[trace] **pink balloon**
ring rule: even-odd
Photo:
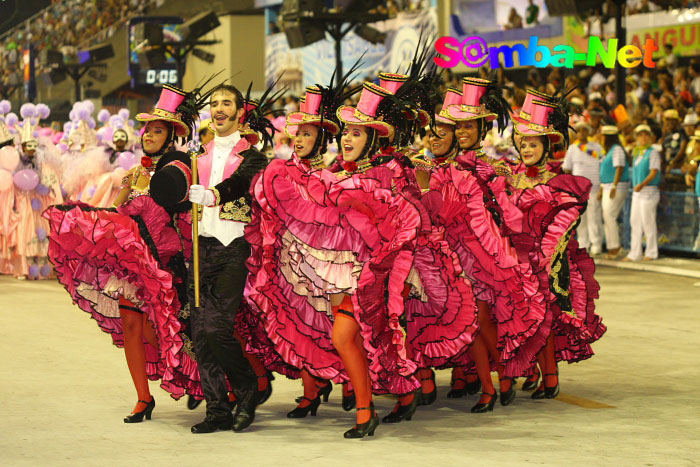
[[[10,171],[4,169],[0,169],[0,191],[5,191],[11,188],[13,181],[13,177]]]
[[[29,191],[33,190],[39,183],[39,178],[38,174],[34,171],[30,169],[26,169],[18,171],[14,175],[14,182],[16,186],[22,190]]]
[[[139,161],[136,155],[129,151],[124,151],[126,152],[121,153],[117,159],[119,166],[125,170],[129,170],[135,166],[139,163]]]
[[[5,169],[11,171],[15,170],[19,163],[19,153],[14,146],[6,146],[0,149],[0,168]]]

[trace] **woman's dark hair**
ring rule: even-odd
[[[326,129],[322,127],[318,127],[319,130],[313,147],[308,157],[310,158],[324,154],[327,150],[327,144],[330,134]]]

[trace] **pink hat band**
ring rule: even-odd
[[[379,74],[380,82],[380,86],[393,94],[395,94],[402,85],[407,81],[408,77],[407,75],[392,73],[385,73],[383,72]]]

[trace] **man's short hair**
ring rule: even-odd
[[[236,108],[239,109],[243,109],[244,107],[243,102],[243,98],[242,94],[235,86],[228,84],[222,83],[214,88],[210,96],[210,100],[213,95],[217,92],[222,91],[226,91],[234,94],[235,98]]]

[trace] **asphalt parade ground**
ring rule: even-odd
[[[190,426],[204,419],[204,406],[189,412],[184,399],[175,402],[153,382],[150,388],[157,402],[152,421],[125,425],[122,420],[137,402],[122,350],[111,345],[111,338],[74,304],[56,281],[20,281],[0,275],[0,417],[0,465],[128,465],[171,466],[176,465],[299,466],[514,466],[519,465],[586,466],[615,466],[698,465],[700,461],[700,400],[698,396],[700,325],[698,314],[700,291],[695,278],[599,266],[596,275],[601,284],[601,297],[596,303],[609,332],[594,346],[597,355],[587,362],[560,366],[561,395],[555,400],[530,400],[530,393],[518,390],[515,403],[505,408],[497,404],[492,414],[469,414],[478,396],[447,400],[450,371],[437,372],[438,398],[434,405],[420,408],[411,421],[378,427],[374,438],[344,440],[341,434],[354,424],[354,412],[342,411],[340,386],[336,386],[316,417],[294,420],[285,418],[301,391],[301,383],[277,375],[270,400],[259,408],[254,425],[246,431],[191,435]],[[395,400],[381,396],[376,402],[380,418],[391,410]]]

